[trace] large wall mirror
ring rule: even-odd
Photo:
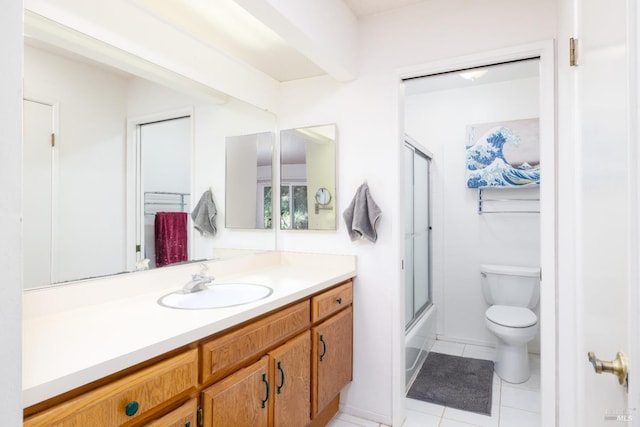
[[[154,74],[153,64],[146,63],[144,76],[108,66],[67,49],[56,40],[47,40],[45,27],[55,27],[56,33],[73,31],[73,38],[83,38],[81,34],[25,11],[24,117],[24,158],[23,162],[24,232],[23,264],[25,289],[94,277],[129,272],[144,267],[143,259],[149,259],[153,269],[158,251],[154,234],[157,214],[163,211],[172,220],[186,221],[186,245],[179,256],[166,265],[194,260],[221,258],[249,251],[275,250],[275,229],[242,231],[225,227],[227,203],[233,204],[235,195],[246,191],[226,195],[225,166],[227,136],[261,134],[263,139],[272,141],[277,118],[272,114],[163,69]],[[216,235],[202,235],[194,229],[189,213],[208,189],[217,208]]]
[[[280,228],[284,230],[336,230],[336,124],[284,130],[280,132]]]

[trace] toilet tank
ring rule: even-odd
[[[501,265],[489,265],[485,264],[480,266],[481,276],[481,284],[484,297],[487,303],[491,305],[503,305],[533,308],[537,305],[539,298],[540,268],[534,267],[509,266]]]

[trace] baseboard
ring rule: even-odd
[[[346,405],[341,402],[340,405],[340,412],[346,414],[363,419],[382,424],[388,425],[392,425],[392,419],[387,416],[381,414],[375,413],[357,408],[352,406]]]

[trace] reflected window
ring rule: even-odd
[[[303,230],[309,228],[308,217],[307,190],[307,185],[298,183],[283,183],[281,186],[281,229],[292,229]]]

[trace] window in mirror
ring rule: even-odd
[[[336,208],[335,204],[336,174],[335,164],[336,160],[336,125],[327,125],[285,130],[280,133],[280,228],[284,230],[332,230],[336,228]]]

